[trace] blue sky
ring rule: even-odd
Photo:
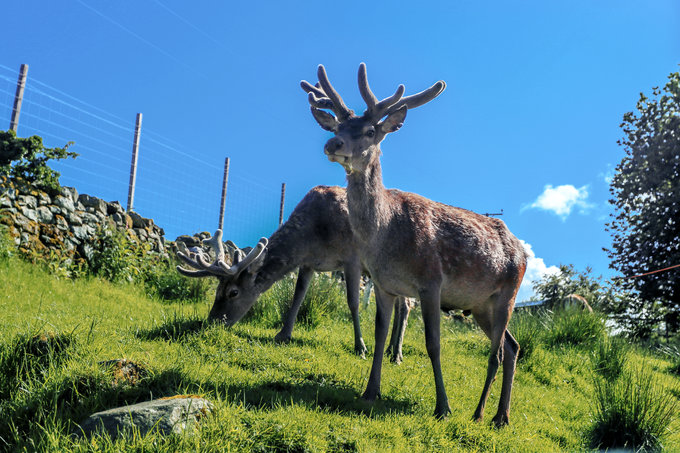
[[[315,184],[345,185],[342,167],[326,160],[322,148],[329,135],[315,124],[298,81],[315,81],[317,64],[322,63],[348,105],[358,111],[365,109],[355,82],[359,62],[366,62],[371,86],[378,96],[387,97],[403,82],[409,95],[443,79],[448,89],[435,101],[409,112],[404,127],[382,143],[385,186],[416,192],[435,200],[483,213],[504,211],[503,220],[533,250],[530,279],[561,263],[573,263],[579,270],[591,265],[596,274],[612,275],[603,248],[610,243],[603,226],[610,211],[607,179],[624,154],[618,144],[622,114],[633,109],[640,93],[662,84],[680,62],[680,5],[677,1],[463,2],[182,2],[174,0],[116,1],[68,0],[60,2],[25,0],[3,5],[0,68],[0,121],[7,121],[18,65],[29,63],[29,88],[33,88],[18,134],[43,133],[51,146],[74,140],[81,158],[61,166],[63,183],[125,205],[133,121],[137,112],[144,113],[136,210],[165,227],[170,240],[180,233],[215,229],[224,157],[231,159],[225,234],[244,246],[272,233],[278,221],[278,199],[281,182],[287,183],[286,215]]]

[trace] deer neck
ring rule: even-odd
[[[273,284],[298,267],[303,260],[306,242],[302,236],[297,230],[286,222],[269,238],[269,242],[265,252],[266,254],[257,275],[255,283],[260,291],[263,292],[270,288]]]
[[[389,221],[388,201],[385,188],[383,184],[380,160],[380,147],[372,156],[364,171],[354,171],[347,174],[348,183],[347,190],[349,215],[352,231],[359,240],[368,242],[384,224]]]

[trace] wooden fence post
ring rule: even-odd
[[[228,156],[225,160],[222,192],[221,199],[220,210],[218,222],[218,229],[223,230],[224,222],[225,206],[226,200],[229,169],[230,160]]]
[[[286,182],[282,183],[281,194],[280,206],[279,219],[279,227],[283,222],[284,210],[285,194],[286,188]]]
[[[20,73],[18,79],[13,108],[10,124],[10,129],[17,133],[19,119],[27,77],[28,65],[26,64],[22,64],[20,69]]]
[[[142,119],[142,113],[137,113],[136,119],[136,123],[133,142],[133,148],[131,165],[127,206],[127,211],[129,212],[133,211],[135,186],[136,184],[136,175],[138,155],[138,151],[140,138]]]

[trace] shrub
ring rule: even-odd
[[[623,448],[639,450],[659,450],[673,416],[678,409],[678,402],[645,367],[641,367],[631,370],[625,370],[619,379],[611,380],[596,378],[594,387],[595,393],[595,405],[593,413],[594,422],[589,433],[592,447],[601,449],[614,448]]]
[[[598,343],[593,353],[593,364],[595,371],[605,379],[610,380],[616,380],[622,373],[628,357],[628,347],[622,338],[605,336]]]
[[[528,311],[520,311],[515,313],[511,319],[508,329],[520,345],[520,349],[518,357],[518,361],[522,361],[527,360],[542,342],[545,331],[545,326],[541,314],[535,314]]]
[[[0,131],[0,175],[4,175],[14,179],[19,179],[40,187],[54,194],[58,193],[60,188],[59,179],[60,173],[50,168],[46,163],[50,160],[69,158],[75,158],[78,154],[67,150],[74,142],[69,142],[62,148],[46,148],[40,136],[35,135],[28,138],[18,138],[13,130]]]
[[[7,262],[10,257],[13,255],[14,245],[7,231],[6,225],[0,225],[0,263]]]
[[[599,314],[587,312],[577,307],[572,307],[554,312],[546,333],[545,341],[549,346],[554,347],[565,345],[580,345],[589,346],[594,344],[604,336],[606,332],[604,320]]]
[[[132,241],[124,231],[113,228],[104,227],[99,229],[93,242],[91,254],[87,258],[90,271],[94,275],[99,276],[113,282],[126,281],[130,282],[143,280],[144,273],[151,264],[147,258],[148,244],[139,244]]]

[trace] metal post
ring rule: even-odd
[[[137,113],[133,145],[131,166],[130,173],[129,188],[127,206],[127,212],[133,211],[134,197],[136,178],[137,161],[142,121],[142,113]]]
[[[230,160],[228,156],[225,160],[223,182],[220,210],[218,224],[218,229],[223,230],[224,223],[225,205],[226,200],[228,179],[229,171],[229,166]]]
[[[281,194],[280,206],[279,221],[279,226],[283,223],[284,207],[285,197],[286,183],[282,183]]]
[[[26,64],[22,64],[20,70],[19,78],[18,78],[13,109],[11,117],[10,125],[10,129],[17,133],[19,119],[25,86],[27,77],[28,65]]]

